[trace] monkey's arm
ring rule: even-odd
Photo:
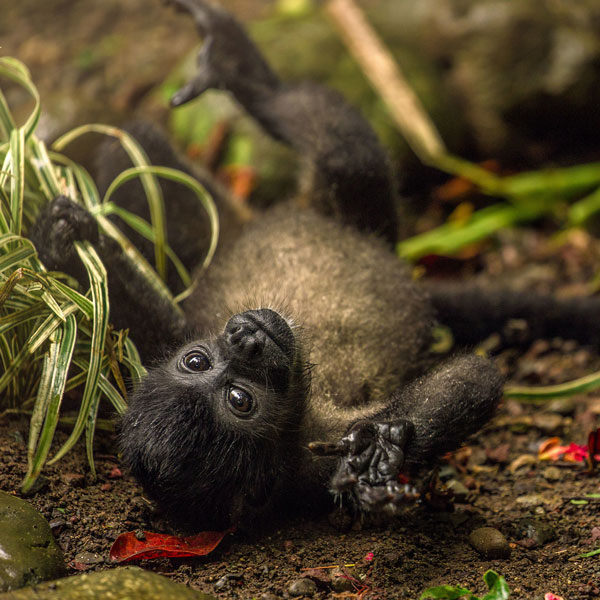
[[[380,510],[387,505],[396,505],[404,499],[405,488],[397,482],[400,472],[410,474],[430,465],[438,457],[458,447],[490,419],[501,396],[503,379],[491,361],[472,355],[465,355],[447,361],[398,392],[388,407],[368,419],[355,422],[337,444],[323,446],[313,445],[313,449],[324,454],[342,455],[331,483],[334,492],[351,491],[361,509],[368,511]]]
[[[227,89],[253,118],[273,137],[293,147],[307,163],[308,176],[303,183],[307,189],[301,190],[318,209],[360,229],[377,233],[394,244],[397,234],[397,219],[394,203],[394,183],[387,157],[374,132],[361,115],[336,92],[312,83],[285,84],[278,79],[238,22],[218,5],[207,0],[169,0],[192,15],[205,42],[198,56],[198,75],[172,97],[172,105],[178,106],[196,97],[209,88]]]
[[[63,271],[76,279],[85,290],[88,284],[87,275],[72,243],[79,240],[91,241],[108,271],[111,322],[118,328],[129,328],[131,336],[144,358],[157,357],[163,346],[180,342],[183,337],[185,321],[159,293],[153,289],[125,257],[119,244],[110,237],[99,234],[96,220],[86,209],[64,196],[58,196],[39,215],[32,229],[30,236],[44,265],[51,270]]]

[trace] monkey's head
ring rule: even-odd
[[[298,335],[278,313],[269,309],[257,309],[233,315],[219,336],[190,342],[176,352],[171,359],[148,374],[134,395],[121,424],[120,441],[124,459],[145,490],[174,521],[197,528],[221,528],[239,523],[244,517],[265,506],[276,492],[278,484],[293,473],[298,445],[296,439],[308,391],[308,372],[303,361]]]

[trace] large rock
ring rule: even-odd
[[[165,600],[216,600],[214,597],[191,589],[182,584],[176,583],[163,576],[135,567],[126,567],[98,572],[85,573],[27,588],[6,594],[0,594],[0,600],[107,600]]]
[[[8,591],[62,576],[65,572],[65,565],[63,555],[56,543],[48,523],[37,510],[25,501],[7,493],[0,492],[0,591]]]

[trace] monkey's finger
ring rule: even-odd
[[[176,107],[186,103],[202,94],[205,91],[213,86],[211,78],[205,72],[201,72],[197,76],[176,92],[171,98],[170,103],[172,107]]]
[[[224,9],[214,2],[209,2],[202,0],[167,0],[167,4],[174,6],[178,11],[190,13],[201,35],[204,35],[217,17],[226,15]]]
[[[335,443],[327,442],[322,442],[316,441],[308,443],[308,447],[310,451],[319,456],[344,456],[347,451],[347,446],[341,441]]]

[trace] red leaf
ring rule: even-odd
[[[591,430],[588,436],[588,455],[587,459],[589,470],[592,471],[594,470],[599,459],[598,455],[600,454],[600,428],[597,429],[592,431]]]
[[[144,532],[144,539],[138,539],[135,532],[129,532],[119,535],[112,546],[109,555],[111,560],[115,562],[125,562],[133,560],[144,560],[163,557],[182,557],[207,555],[217,547],[225,535],[233,531],[233,528],[222,532],[203,532],[193,536],[185,537],[179,537],[166,534],[161,534],[149,532]]]

